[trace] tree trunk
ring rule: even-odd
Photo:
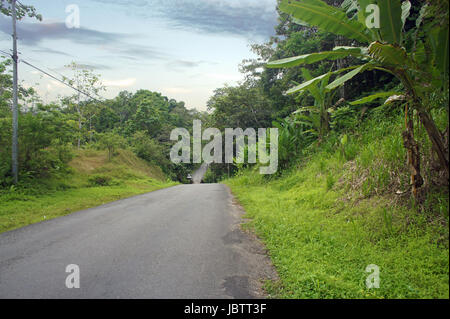
[[[79,130],[79,134],[81,135],[82,124],[81,121],[81,114],[79,114],[78,126]],[[78,137],[77,146],[78,150],[80,149],[81,139],[79,135]]]
[[[407,104],[405,110],[405,123],[406,129],[403,133],[404,146],[407,151],[407,159],[411,174],[411,178],[410,180],[412,189],[412,193],[416,203],[420,203],[421,200],[419,188],[420,189],[424,182],[420,170],[420,155],[418,143],[414,140],[414,120],[413,116],[410,116],[410,111]]]
[[[89,142],[91,145],[92,141],[92,122],[91,124],[92,117],[90,117],[89,120]]]
[[[433,150],[434,150],[438,157],[439,161],[441,165],[441,169],[445,171],[447,178],[449,177],[449,164],[448,153],[445,147],[442,135],[438,129],[428,113],[424,110],[420,108],[417,108],[420,119],[426,130],[429,138],[432,143]]]
[[[346,85],[344,82],[344,84],[340,86],[338,90],[340,98],[346,99],[346,89]],[[346,67],[346,63],[345,58],[341,59],[337,59],[336,63],[337,69],[338,70],[342,69]],[[343,36],[337,36],[334,42],[334,45],[335,47],[343,45],[345,41]]]

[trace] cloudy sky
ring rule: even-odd
[[[72,61],[91,68],[100,75],[108,91],[101,94],[106,98],[114,97],[121,90],[135,91],[142,88],[160,92],[169,97],[185,101],[188,108],[205,109],[206,102],[215,89],[227,83],[233,84],[242,79],[237,67],[242,60],[253,56],[248,44],[265,42],[273,34],[277,19],[275,8],[277,0],[20,0],[25,4],[34,5],[44,18],[42,22],[30,19],[20,21],[18,27],[20,57],[29,62],[59,77],[71,74],[63,67]],[[20,64],[19,74],[25,85],[35,86],[44,100],[51,101],[61,94],[71,94],[70,90],[55,81],[42,76],[27,65]],[[0,15],[0,50],[9,51],[11,47],[11,23],[8,17]],[[68,15],[66,7],[73,4],[77,5],[80,11],[80,28],[67,29],[65,21]]]

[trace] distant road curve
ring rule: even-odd
[[[204,176],[205,175],[209,165],[205,163],[204,163],[193,173],[192,178],[194,184],[199,184],[201,183]]]
[[[233,202],[233,198],[225,184],[200,184],[196,185],[181,185],[118,201],[5,233],[0,234],[0,298],[258,298],[264,296],[261,290],[261,279],[275,278],[275,274],[262,246],[250,236],[240,230],[241,212]],[[67,289],[66,280],[72,273],[66,273],[66,267],[71,264],[78,265],[80,273],[80,288]]]

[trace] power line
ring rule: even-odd
[[[88,97],[97,102],[102,102],[96,98],[93,97],[87,93],[79,89],[74,87],[62,80],[38,67],[37,67],[21,58],[20,61],[40,72],[57,81],[74,90]],[[0,50],[0,52],[5,54],[9,56],[13,56],[11,54],[3,50]],[[51,70],[55,72],[57,71]]]
[[[97,102],[102,102],[96,98],[93,97],[87,93],[79,89],[74,87],[62,80],[41,69],[22,59],[20,61],[24,63],[42,73],[61,83],[70,88],[96,101]]]

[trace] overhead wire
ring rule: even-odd
[[[19,62],[22,62],[27,65],[49,77],[76,91],[84,95],[97,102],[101,102],[100,100],[81,90],[75,87],[53,75],[48,72],[47,72],[27,61],[21,58],[20,57]],[[0,52],[5,54],[11,56],[11,53],[9,53],[3,50],[0,50]]]
[[[38,67],[37,67],[30,63],[22,59],[20,59],[20,61],[31,67],[40,72],[55,80],[76,91],[88,97],[97,102],[101,102],[101,101],[85,92],[77,88],[72,86],[66,82],[47,72]]]

